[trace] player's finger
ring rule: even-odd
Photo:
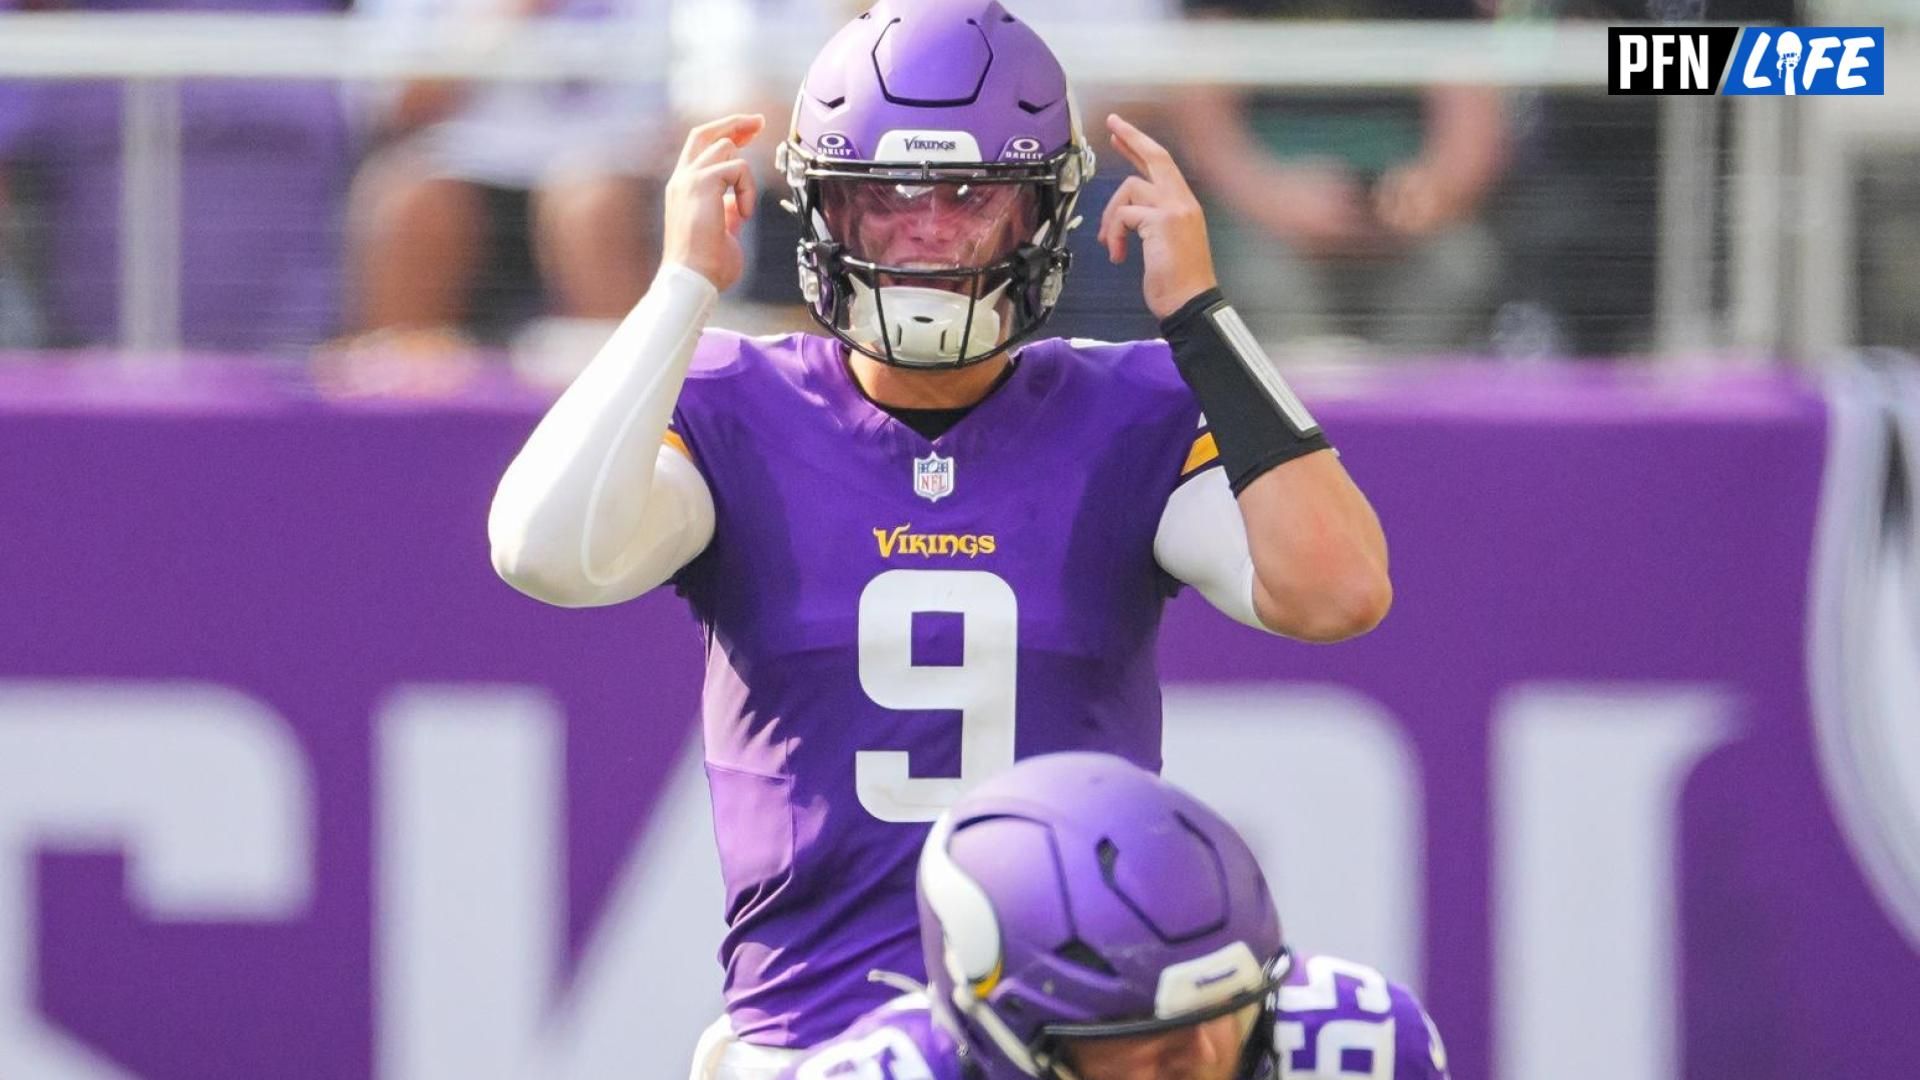
[[[1139,176],[1130,176],[1117,186],[1102,211],[1101,221],[1098,231],[1101,235],[1106,233],[1113,214],[1121,207],[1137,202],[1145,201],[1151,194],[1150,186]]]
[[[742,167],[735,178],[732,190],[737,204],[739,215],[742,220],[751,218],[757,203],[757,186],[752,168],[748,162],[741,160]]]
[[[1136,204],[1123,208],[1116,213],[1116,226],[1123,236],[1127,231],[1139,231],[1159,213],[1158,208]]]
[[[685,146],[689,157],[715,140],[734,137],[747,138],[749,130],[755,132],[764,124],[764,117],[758,114],[743,114],[735,113],[693,127],[688,134]]]
[[[731,236],[737,236],[744,223],[744,216],[741,211],[741,206],[734,191],[729,189],[723,197],[723,206],[724,226],[727,233]]]
[[[740,148],[729,139],[722,138],[714,141],[705,147],[686,164],[688,168],[697,172],[704,171],[707,167],[736,157]]]
[[[718,137],[718,130],[738,122],[742,118],[737,114],[693,126],[687,131],[677,163],[684,165],[690,163],[709,145]]]
[[[744,147],[755,140],[766,128],[766,118],[760,114],[748,114],[744,123],[733,128],[727,137],[738,147]]]
[[[1158,208],[1137,204],[1118,209],[1115,213],[1111,236],[1112,240],[1109,246],[1110,253],[1117,252],[1113,257],[1114,263],[1124,261],[1128,233],[1138,232],[1143,238],[1147,237],[1149,224],[1160,214]]]
[[[1111,234],[1124,244],[1126,235],[1130,232],[1140,231],[1142,225],[1160,214],[1159,207],[1136,203],[1116,209],[1112,215]]]
[[[749,163],[744,158],[733,157],[702,168],[694,173],[698,187],[708,190],[718,189],[723,192],[732,192],[738,195],[751,190],[753,182]]]
[[[709,167],[696,174],[698,186],[703,190],[720,193],[724,206],[727,199],[732,199],[732,214],[728,218],[731,229],[734,214],[742,221],[750,216],[757,192],[750,165],[746,160],[735,158]]]
[[[1153,196],[1150,184],[1141,177],[1135,176],[1124,180],[1111,197],[1103,211],[1097,234],[1097,240],[1106,247],[1112,261],[1119,262],[1124,259],[1125,245],[1125,230],[1119,227],[1117,220],[1120,211],[1129,206],[1149,203]]]
[[[1149,174],[1146,162],[1139,156],[1138,152],[1126,139],[1120,126],[1121,120],[1115,115],[1109,115],[1108,122],[1110,141],[1123,157],[1127,159],[1139,175],[1145,176]]]
[[[758,114],[732,114],[695,127],[688,132],[680,159],[683,164],[693,161],[699,154],[717,141],[731,142],[737,147],[743,145],[757,135],[764,126],[765,118]]]
[[[1108,116],[1108,124],[1113,143],[1137,170],[1157,184],[1163,184],[1175,190],[1186,190],[1186,184],[1169,151],[1155,140],[1114,112]]]

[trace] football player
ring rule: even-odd
[[[1438,1032],[1413,994],[1362,964],[1288,951],[1261,869],[1237,832],[1202,802],[1157,777],[1109,754],[1063,753],[1026,760],[967,794],[934,824],[918,863],[922,940],[930,982],[887,1003],[780,1074],[783,1080],[1267,1080],[1368,1077],[1377,1080],[1447,1080],[1446,1054]]]
[[[1200,207],[1165,149],[1116,115],[1106,122],[1114,148],[1137,169],[1102,210],[1098,235],[1115,260],[1139,237],[1146,301],[1167,339],[1115,344],[1038,336],[1068,273],[1067,235],[1079,219],[1078,193],[1094,165],[1059,65],[1037,34],[995,0],[882,0],[833,38],[809,70],[778,158],[791,205],[800,216],[799,285],[824,333],[753,339],[705,326],[716,296],[743,273],[738,227],[755,204],[755,184],[740,150],[762,130],[759,116],[731,116],[693,130],[668,186],[663,269],[649,292],[533,433],[502,479],[488,523],[495,568],[520,591],[567,607],[619,603],[669,581],[690,604],[708,637],[703,739],[726,893],[726,1019],[708,1035],[726,1044],[721,1073],[826,1039],[882,998],[868,970],[918,971],[912,868],[929,823],[965,789],[1031,754],[1097,748],[1158,768],[1161,715],[1154,646],[1163,603],[1184,584],[1247,626],[1310,641],[1338,641],[1374,627],[1389,606],[1386,545],[1377,519],[1315,423],[1216,286]]]

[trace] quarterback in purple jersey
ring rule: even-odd
[[[619,603],[668,582],[687,599],[708,637],[703,739],[726,893],[725,995],[719,1076],[830,1036],[885,996],[865,978],[875,968],[918,973],[912,867],[930,822],[963,791],[1028,755],[1097,748],[1157,769],[1161,718],[1154,646],[1163,603],[1184,584],[1247,626],[1310,641],[1336,641],[1371,629],[1391,602],[1380,523],[1316,425],[1217,288],[1199,205],[1164,148],[1116,115],[1106,122],[1114,147],[1137,169],[1103,209],[1098,236],[1115,260],[1139,237],[1145,296],[1168,339],[1114,344],[1040,337],[1065,279],[1081,188],[1095,165],[1057,61],[1033,31],[995,0],[883,0],[836,35],[810,68],[777,160],[801,227],[800,289],[825,333],[754,339],[705,326],[718,293],[742,274],[741,220],[755,204],[755,184],[740,151],[764,126],[759,116],[732,116],[693,130],[667,188],[664,267],[648,294],[541,422],[503,477],[488,523],[495,567],[518,590],[567,607]]]
[[[1181,790],[1113,755],[1068,752],[1026,760],[965,795],[933,826],[918,864],[922,938],[930,984],[880,1007],[779,1074],[782,1080],[1278,1080],[1289,1079],[1447,1080],[1446,1054],[1438,1032],[1413,994],[1370,968],[1337,958],[1289,952],[1262,872],[1239,835],[1211,809]]]

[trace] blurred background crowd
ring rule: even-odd
[[[609,81],[187,79],[164,85],[160,125],[129,123],[128,111],[155,108],[134,82],[71,78],[0,79],[0,346],[12,350],[115,348],[255,353],[352,373],[367,357],[427,374],[505,358],[536,378],[563,381],[643,292],[656,266],[660,189],[685,127],[724,110],[758,109],[783,128],[795,69],[860,4],[844,0],[65,0],[0,0],[4,12],[176,10],[350,15],[386,50],[431,48],[433,35],[512,34],[516,22],[592,24],[632,40],[670,41],[676,70]],[[1172,146],[1207,204],[1220,277],[1257,332],[1291,356],[1613,358],[1740,350],[1774,359],[1830,345],[1919,345],[1920,251],[1920,121],[1852,158],[1836,205],[1849,217],[1841,283],[1808,291],[1794,236],[1831,225],[1832,210],[1804,213],[1813,184],[1797,174],[1816,115],[1713,100],[1606,97],[1598,87],[1422,85],[1416,70],[1398,87],[1080,81],[1084,116],[1119,108]],[[1675,20],[1882,24],[1912,20],[1899,5],[1809,0],[1014,0],[1060,47],[1082,27],[1143,33],[1173,20],[1466,21],[1569,26]],[[776,204],[768,138],[759,149],[764,204],[750,226],[751,268],[721,321],[763,331],[806,326],[792,268],[795,230]],[[1056,332],[1118,340],[1154,332],[1138,293],[1138,261],[1110,266],[1083,228]],[[170,198],[146,206],[129,188],[153,130],[165,131],[178,158]],[[770,34],[794,62],[764,65],[738,43]],[[1807,321],[1786,298],[1833,294],[1843,309]],[[1089,204],[1097,209],[1126,168],[1110,154]],[[131,254],[126,246],[158,218],[166,242]],[[132,288],[127,276],[143,265],[161,285]]]

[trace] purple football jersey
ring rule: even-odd
[[[1021,757],[1073,749],[1104,749],[1156,770],[1160,762],[1160,701],[1154,651],[1161,608],[1177,586],[1153,561],[1152,542],[1169,492],[1211,460],[1197,405],[1161,341],[1111,345],[1044,340],[1023,347],[1013,374],[953,428],[931,442],[863,397],[835,340],[809,334],[757,339],[708,330],[698,348],[669,433],[698,464],[713,490],[717,521],[712,544],[674,579],[708,634],[704,743],[727,898],[726,993],[736,1032],[756,1043],[805,1047],[834,1034],[885,997],[865,976],[875,968],[921,977],[913,867],[928,824],[963,788]]]
[[[1372,968],[1330,956],[1298,956],[1280,990],[1274,1035],[1280,1078],[1298,1080],[1448,1080],[1445,1047],[1438,1032],[1413,994]]]

